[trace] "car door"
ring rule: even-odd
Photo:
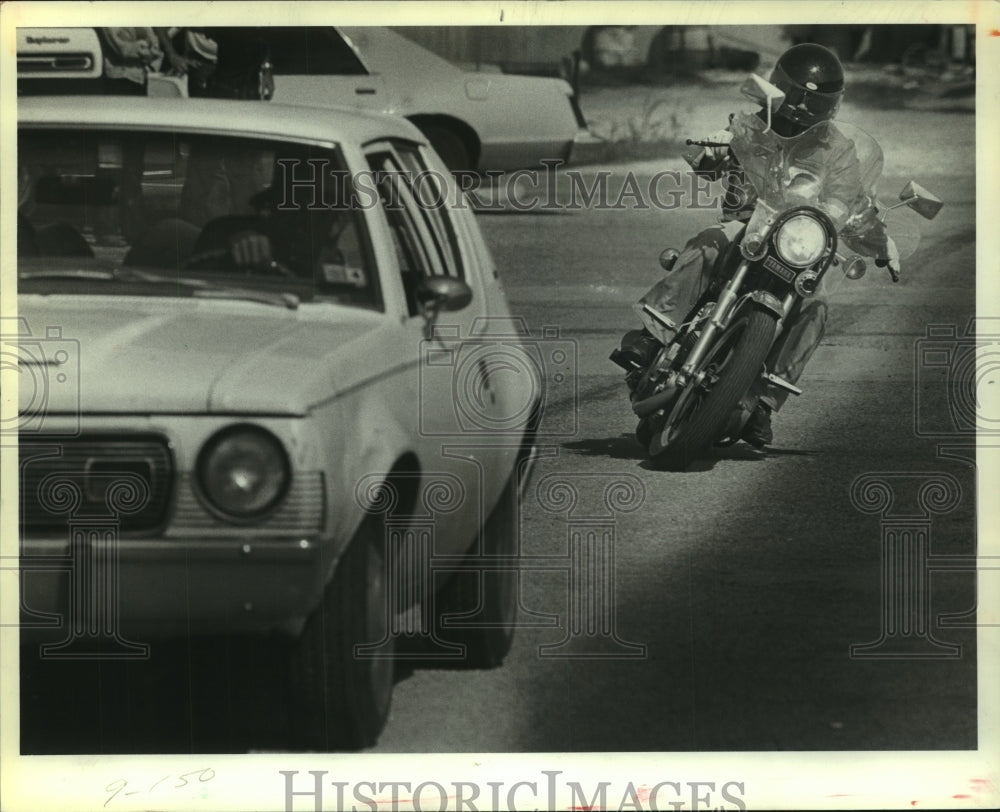
[[[387,107],[385,84],[381,76],[371,73],[350,41],[332,26],[317,27],[277,27],[268,29],[268,39],[273,67],[274,100],[281,103],[311,106],[342,106],[381,111]]]
[[[496,376],[496,361],[510,350],[492,334],[495,327],[483,278],[492,278],[492,269],[480,268],[481,259],[447,204],[434,205],[449,198],[450,174],[442,167],[430,170],[417,144],[388,141],[370,145],[366,151],[373,187],[378,193],[378,213],[384,217],[393,243],[398,278],[407,310],[401,320],[404,346],[418,349],[418,384],[417,403],[399,404],[409,412],[420,445],[423,471],[451,473],[459,478],[466,492],[461,510],[437,519],[438,544],[457,549],[466,544],[478,528],[477,523],[494,502],[511,471],[520,434],[506,430],[504,393],[498,390],[505,375]],[[418,292],[422,280],[437,276],[461,279],[473,290],[470,303],[458,310],[442,312],[432,319],[422,310]]]

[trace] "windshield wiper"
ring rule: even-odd
[[[193,295],[197,298],[210,298],[221,299],[234,298],[287,307],[289,309],[297,309],[301,300],[297,295],[284,291],[266,291],[243,288],[218,286],[219,287],[198,287],[193,290]]]
[[[179,285],[191,290],[193,296],[200,298],[235,298],[286,307],[290,309],[297,309],[300,303],[300,298],[291,292],[259,290],[220,284],[203,280],[164,275],[134,268],[120,268],[116,273],[117,278],[127,281],[139,281],[157,284]]]
[[[19,270],[18,279],[80,279],[106,281],[114,281],[117,277],[117,273],[111,270],[99,269],[66,268],[62,269],[24,270]]]
[[[139,282],[154,284],[179,286],[191,291],[192,296],[200,298],[234,298],[297,309],[300,303],[300,297],[290,292],[261,290],[220,284],[203,280],[164,275],[136,268],[119,268],[114,270],[71,268],[67,269],[48,269],[19,271],[19,280],[64,280],[68,279],[79,280]]]

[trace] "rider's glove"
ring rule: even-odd
[[[721,146],[719,147],[707,147],[703,148],[700,164],[706,169],[715,169],[729,157],[729,150],[728,146]],[[709,141],[727,145],[731,142],[732,134],[728,129],[724,129],[718,131],[707,137],[699,140]]]
[[[898,281],[899,275],[901,269],[900,262],[900,257],[898,249],[892,238],[887,236],[886,238],[887,242],[885,257],[874,260],[877,267],[888,267],[894,281]]]
[[[703,147],[698,152],[685,154],[685,158],[696,172],[713,173],[719,173],[724,169],[724,165],[729,155],[729,149],[727,145],[718,147]],[[732,133],[727,129],[723,129],[699,140],[709,141],[728,145],[732,139]]]

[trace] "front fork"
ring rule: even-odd
[[[713,344],[716,334],[728,326],[736,307],[741,300],[738,294],[751,264],[749,260],[743,259],[732,277],[721,292],[710,316],[697,341],[677,375],[676,382],[680,387],[685,387],[693,380],[701,377],[697,371],[703,359]],[[784,321],[798,297],[794,291],[788,291],[779,307],[768,305],[779,316],[778,329],[779,335]],[[778,304],[777,300],[767,296],[774,304]]]
[[[739,265],[735,273],[724,287],[708,320],[708,324],[704,327],[698,340],[689,353],[685,362],[678,372],[676,380],[679,387],[686,387],[691,381],[713,341],[716,332],[724,327],[728,321],[731,310],[738,298],[737,294],[750,267],[750,262],[744,258]]]

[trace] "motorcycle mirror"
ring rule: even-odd
[[[668,272],[672,270],[679,255],[679,251],[674,248],[666,248],[661,253],[659,257],[659,263],[662,269]]]
[[[926,219],[930,220],[934,218],[943,206],[943,202],[935,195],[911,180],[901,192],[899,198],[902,204],[906,205]]]
[[[785,99],[785,93],[771,83],[756,74],[751,74],[740,87],[741,93],[759,104],[767,110],[767,129],[771,128],[771,115],[778,110]]]

